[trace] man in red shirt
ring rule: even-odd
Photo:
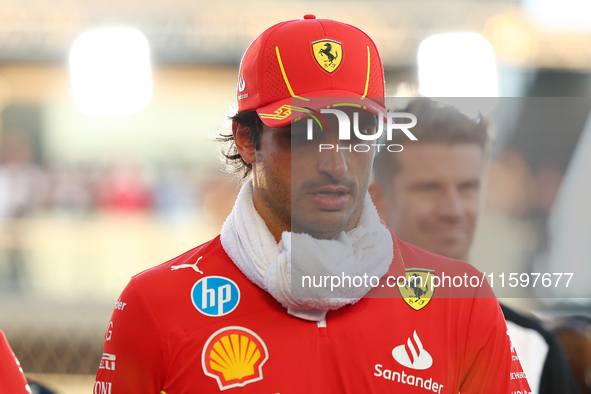
[[[0,331],[0,393],[21,394],[32,394],[18,360],[12,351],[2,331]]]
[[[518,361],[512,360],[510,339],[497,302],[485,281],[471,288],[433,288],[433,282],[482,275],[470,265],[433,254],[400,241],[382,224],[367,192],[378,134],[384,132],[384,72],[376,46],[363,31],[343,23],[307,15],[302,19],[282,22],[267,29],[251,43],[241,62],[237,88],[238,112],[233,118],[232,133],[221,137],[229,146],[223,153],[246,181],[220,236],[168,262],[133,277],[117,302],[105,338],[104,352],[95,383],[94,394],[143,393],[206,393],[226,391],[249,393],[373,393],[394,392],[417,393],[530,393]],[[340,126],[352,118],[353,136],[349,127]]]

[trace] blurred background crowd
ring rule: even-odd
[[[235,101],[238,65],[243,51],[257,34],[278,21],[302,17],[306,13],[347,22],[363,29],[376,41],[385,65],[387,95],[399,97],[400,109],[417,92],[431,96],[498,97],[488,116],[494,139],[471,263],[486,272],[570,272],[590,278],[591,210],[584,196],[591,198],[589,170],[591,87],[591,6],[583,1],[526,0],[314,1],[196,1],[0,0],[0,325],[27,375],[64,394],[92,391],[92,381],[101,358],[103,337],[115,301],[131,276],[178,255],[216,236],[237,195],[239,181],[220,171],[213,135],[228,130],[227,118]],[[423,40],[438,33],[474,32],[485,38],[493,52],[492,74],[464,75],[473,89],[480,82],[493,82],[493,90],[462,90],[459,83],[430,94],[420,87],[418,51]],[[570,327],[584,339],[575,345],[584,361],[591,365],[591,344],[588,326],[591,289],[541,294],[525,289],[506,302],[520,311],[539,316],[549,329]],[[127,54],[118,53],[113,64],[101,63],[108,54],[103,47],[91,48],[86,55],[78,55],[73,45],[82,34],[98,28],[137,28],[149,50],[147,71],[125,74]],[[443,80],[453,80],[449,71],[476,60],[471,69],[484,69],[474,48],[464,47],[464,58],[449,52],[427,60]],[[81,57],[99,65],[90,71],[90,81],[102,81],[86,97],[76,74]],[[99,78],[111,67],[118,78],[113,85]],[[578,249],[562,239],[574,234],[582,240]],[[591,369],[581,371],[585,384],[591,389]],[[130,91],[147,94],[136,98]]]

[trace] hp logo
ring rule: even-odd
[[[219,276],[209,276],[203,278],[196,282],[191,291],[191,297],[193,305],[203,314],[207,316],[215,317],[223,316],[230,313],[238,306],[240,299],[240,291],[235,282],[227,278]]]

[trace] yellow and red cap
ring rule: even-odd
[[[376,45],[368,35],[356,27],[337,21],[325,19],[318,19],[313,15],[305,15],[303,19],[281,22],[267,29],[250,44],[241,61],[237,91],[237,96],[239,111],[256,110],[263,122],[269,127],[280,127],[289,124],[291,120],[307,114],[311,104],[309,98],[320,97],[346,99],[346,103],[361,107],[375,113],[385,113],[384,104],[385,91],[383,66]]]

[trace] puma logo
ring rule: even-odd
[[[202,258],[204,256],[200,256],[194,264],[183,264],[172,266],[171,265],[171,270],[177,270],[183,268],[192,268],[197,272],[203,274],[203,273],[197,266],[198,263]]]

